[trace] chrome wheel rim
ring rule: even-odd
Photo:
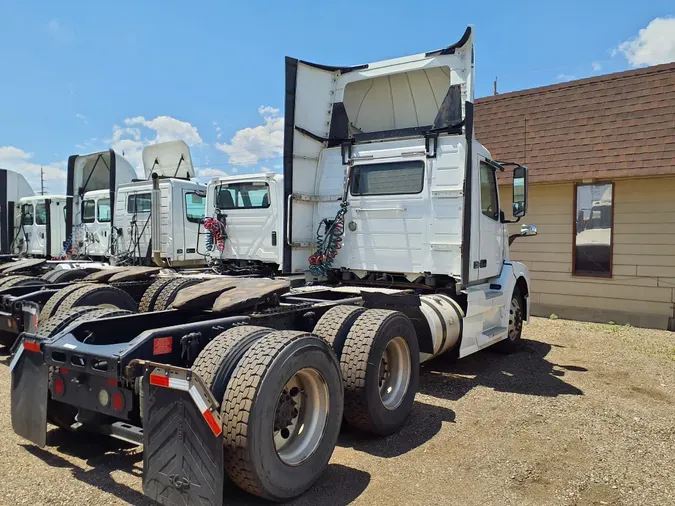
[[[387,344],[380,361],[379,372],[379,393],[382,403],[387,409],[392,410],[396,409],[403,401],[408,390],[410,382],[412,368],[411,363],[410,350],[404,338],[400,337],[396,337]]]
[[[509,318],[508,338],[514,342],[519,336],[522,330],[523,321],[523,317],[522,310],[520,302],[518,298],[513,298],[511,302]]]
[[[276,451],[281,461],[290,466],[295,466],[300,464],[310,457],[316,450],[321,442],[328,417],[329,407],[329,395],[328,386],[322,375],[316,370],[312,368],[305,368],[296,372],[285,385],[277,401],[274,421],[273,436]]]

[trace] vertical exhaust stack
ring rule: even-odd
[[[152,177],[151,208],[151,214],[150,218],[151,222],[151,233],[152,257],[155,264],[160,267],[165,267],[166,265],[161,256],[161,197],[159,185],[159,178],[158,174],[153,172]]]

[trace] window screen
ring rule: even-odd
[[[481,198],[481,210],[484,215],[489,217],[494,220],[497,220],[499,216],[498,196],[495,171],[488,163],[480,162]]]
[[[186,203],[185,211],[187,220],[194,223],[199,223],[201,219],[205,217],[205,204],[206,206],[205,198],[195,192],[190,192],[185,194],[185,205]]]
[[[351,180],[351,195],[381,195],[418,194],[423,190],[424,163],[420,161],[407,161],[405,162],[398,162],[362,165],[353,166]]]
[[[95,200],[84,200],[82,206],[82,223],[93,223],[95,220],[95,211],[96,205]]]
[[[140,194],[133,194],[128,196],[127,203],[127,213],[139,213],[150,212],[151,208],[151,193],[142,193]]]
[[[98,221],[102,223],[109,222],[111,221],[111,213],[110,198],[105,198],[103,199],[99,199],[97,203],[97,213]]]
[[[35,223],[38,225],[43,225],[47,224],[47,210],[45,202],[40,202],[35,205]]]
[[[613,186],[610,182],[605,184],[577,185],[575,189],[575,210],[574,259],[574,273],[581,275],[607,277],[612,276],[612,260],[611,255],[612,249],[613,205]]]
[[[24,204],[21,209],[22,217],[22,225],[33,225],[33,204]]]
[[[268,208],[270,204],[269,191],[269,185],[266,183],[232,183],[216,187],[216,207],[221,210],[246,209],[255,209]]]

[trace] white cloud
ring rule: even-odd
[[[602,70],[602,66],[600,62],[592,62],[592,69],[597,72]]]
[[[233,174],[235,174],[239,172],[239,171],[240,170],[235,167],[231,168],[232,175]]]
[[[40,185],[40,177],[41,167],[43,172],[45,181],[51,183],[48,188],[51,193],[62,193],[65,188],[65,174],[66,162],[64,161],[41,164],[34,161],[34,154],[13,146],[0,146],[0,168],[6,169],[21,173],[26,179],[35,191],[39,191]]]
[[[210,168],[206,168],[198,171],[197,174],[199,178],[210,178],[226,176],[229,174],[226,171],[218,169]]]
[[[654,18],[645,28],[640,29],[637,36],[620,44],[613,53],[613,55],[620,52],[633,67],[653,65],[675,61],[675,17]]]
[[[561,73],[556,76],[556,81],[558,82],[562,82],[569,81],[577,79],[576,75],[564,74]]]
[[[260,170],[261,172],[266,173],[273,172],[268,167],[262,166],[261,165]]]
[[[124,119],[124,127],[114,124],[112,138],[104,140],[118,153],[123,153],[124,157],[142,173],[142,150],[146,145],[175,140],[183,140],[190,146],[202,145],[203,141],[196,127],[191,124],[169,116],[159,116],[151,120],[147,120],[142,116]]]
[[[88,121],[85,116],[79,113],[77,113],[76,115],[75,113],[75,118],[81,120],[86,124],[88,124]]]
[[[245,128],[236,132],[229,143],[217,143],[215,147],[228,154],[230,163],[244,166],[255,165],[261,160],[277,159],[283,152],[283,139],[284,119],[278,116],[279,109],[268,106],[260,106],[258,111],[264,120],[264,124],[254,127]]]

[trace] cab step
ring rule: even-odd
[[[479,347],[501,338],[506,337],[507,331],[508,331],[507,327],[500,326],[496,326],[484,330],[478,337],[477,341]]]

